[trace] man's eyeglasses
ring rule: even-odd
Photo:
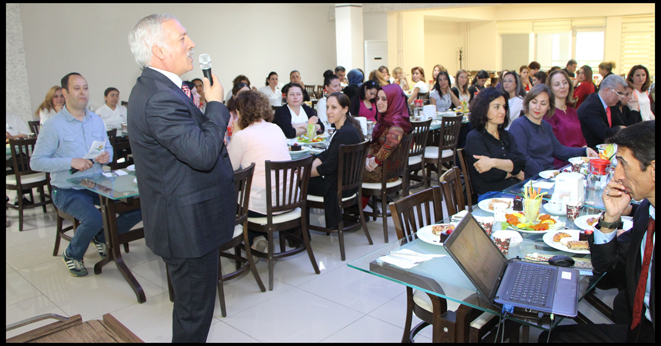
[[[625,94],[622,92],[616,92],[614,89],[610,88],[611,91],[617,94],[619,98],[621,98],[625,97]]]

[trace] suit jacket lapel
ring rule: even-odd
[[[183,99],[187,99],[190,105],[192,105],[199,110],[195,104],[192,98],[192,88],[191,91],[191,97],[188,97],[181,88],[181,86],[178,86],[174,83],[167,77],[161,73],[150,68],[144,68],[141,76],[158,80],[162,82],[169,87],[178,95]]]

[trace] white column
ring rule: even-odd
[[[347,71],[356,68],[360,68],[364,70],[364,46],[362,4],[335,4],[335,11],[336,47],[337,60],[337,64],[345,67]]]

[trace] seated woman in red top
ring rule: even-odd
[[[592,69],[589,65],[584,65],[579,69],[578,74],[576,81],[579,83],[577,88],[574,90],[573,95],[576,103],[574,109],[578,109],[581,103],[586,99],[589,94],[596,92],[596,87],[593,82],[592,73]]]
[[[561,144],[567,147],[586,147],[587,143],[583,135],[580,122],[575,108],[571,107],[573,92],[573,85],[567,73],[561,70],[555,70],[549,74],[546,85],[552,90],[555,98],[555,112],[545,117],[544,120],[550,124],[557,139]],[[554,158],[554,166],[557,167],[567,163]]]
[[[376,96],[378,88],[380,87],[379,83],[373,80],[368,80],[359,87],[358,95],[351,98],[351,106],[349,110],[350,114],[355,117],[357,116],[366,118],[371,121],[376,121],[377,117]]]

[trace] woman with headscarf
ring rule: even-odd
[[[350,99],[359,94],[359,87],[363,84],[364,77],[363,73],[356,69],[352,69],[347,75],[347,78],[349,82],[349,85],[343,89],[344,94],[347,95]]]

